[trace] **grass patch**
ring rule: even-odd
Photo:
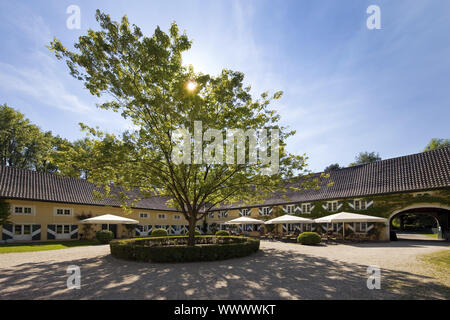
[[[420,256],[419,258],[429,266],[431,270],[430,270],[433,275],[440,280],[440,282],[450,287],[450,250],[446,249],[448,250],[444,250]]]
[[[446,271],[450,271],[450,250],[442,250],[444,251],[440,251],[430,254],[424,255],[421,257],[423,261],[427,262],[434,265],[436,267],[446,269]]]
[[[0,253],[26,252],[53,250],[63,249],[82,246],[99,245],[100,243],[96,240],[73,240],[71,241],[31,242],[17,243],[0,244]]]
[[[436,238],[437,240],[438,234],[422,234],[429,237]]]

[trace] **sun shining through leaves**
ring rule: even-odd
[[[187,90],[191,92],[195,90],[197,87],[197,83],[194,81],[191,80],[187,82],[186,86]]]

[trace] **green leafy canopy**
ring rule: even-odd
[[[240,201],[255,202],[278,190],[283,190],[286,179],[291,179],[306,167],[306,157],[289,154],[286,150],[286,138],[296,133],[279,125],[279,115],[269,105],[282,96],[281,91],[270,95],[266,91],[257,99],[252,97],[249,86],[244,86],[244,73],[225,69],[217,76],[194,72],[193,66],[182,65],[182,53],[190,49],[191,43],[186,34],[180,32],[176,23],[172,24],[167,34],[157,27],[152,37],[144,36],[140,28],[130,24],[125,15],[120,22],[111,21],[110,16],[97,10],[96,18],[101,27],[100,31],[90,30],[75,43],[75,51],[70,51],[56,38],[49,47],[57,58],[65,61],[72,76],[81,81],[91,94],[106,99],[99,107],[118,112],[125,118],[131,120],[136,129],[125,132],[119,136],[81,125],[88,135],[84,148],[69,148],[60,152],[60,157],[66,161],[60,165],[61,171],[77,176],[81,167],[88,173],[89,180],[107,189],[112,185],[119,185],[127,190],[138,188],[146,195],[157,194],[171,196],[170,205],[182,211],[189,221],[197,221],[212,207],[220,203]],[[280,129],[280,171],[271,177],[263,175],[264,164],[174,164],[171,158],[174,142],[173,132],[180,127],[192,132],[194,121],[202,121],[203,129],[213,128],[223,130],[232,129]],[[191,81],[197,84],[193,90],[188,90],[186,84]]]

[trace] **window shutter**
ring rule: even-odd
[[[11,224],[4,224],[2,230],[2,240],[8,240],[13,239],[13,225]]]
[[[55,225],[51,224],[49,225],[47,225],[47,238],[48,240],[52,240],[55,239],[55,234],[56,236],[55,229]]]
[[[39,224],[36,224],[32,225],[32,240],[41,240],[41,225]]]
[[[348,203],[350,207],[350,208],[354,209],[354,200],[349,200]]]
[[[73,224],[72,226],[71,224],[71,239],[77,239],[78,237],[78,226],[77,224]]]

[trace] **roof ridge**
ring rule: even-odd
[[[396,157],[388,158],[375,161],[368,163],[360,164],[352,166],[348,166],[328,171],[327,172],[323,171],[315,173],[314,174],[328,173],[332,171],[338,171],[347,169],[351,169],[375,164],[403,158],[407,158],[412,157],[423,154],[432,153],[442,152],[443,150],[448,149],[450,150],[450,146],[446,146],[441,148],[419,152]]]

